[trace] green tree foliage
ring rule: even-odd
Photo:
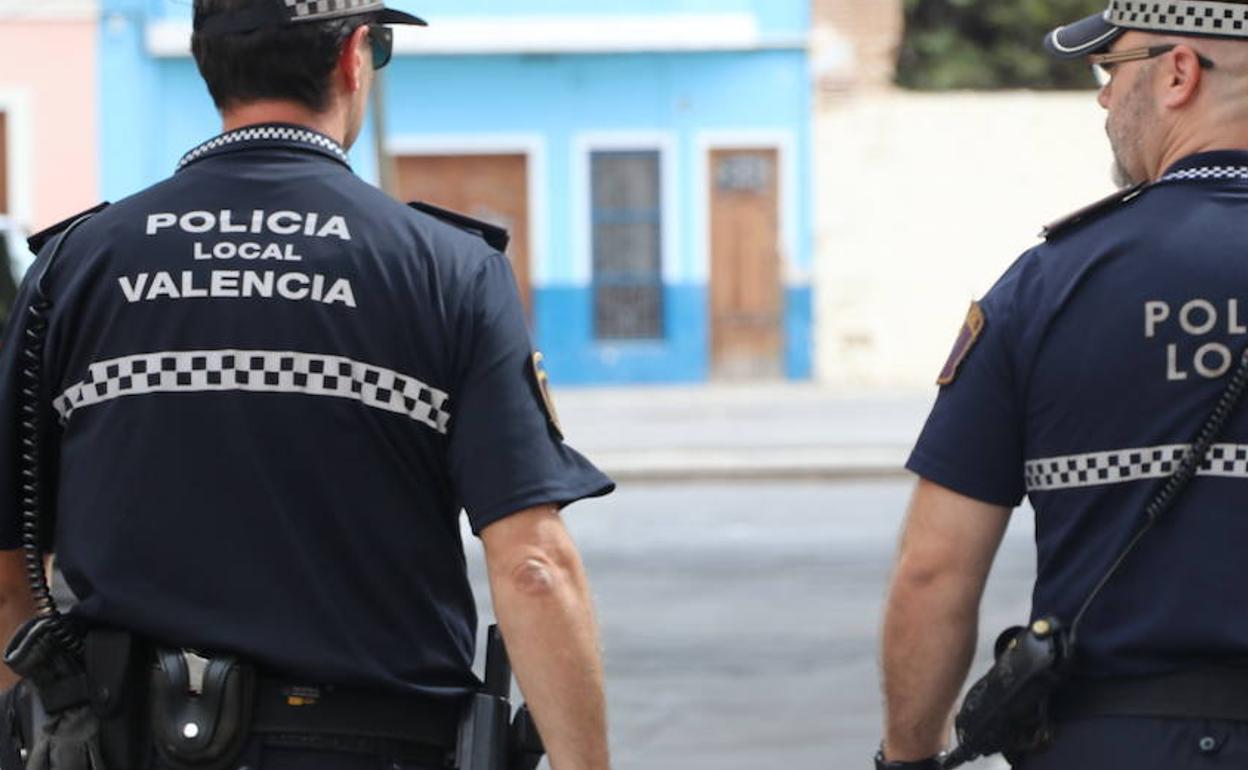
[[[905,0],[906,31],[899,60],[897,80],[900,86],[922,90],[1031,88],[1038,89],[1071,89],[1093,87],[1090,71],[1078,61],[1052,59],[1041,45],[1045,34],[1055,27],[1106,10],[1107,0]]]

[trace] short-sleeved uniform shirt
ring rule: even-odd
[[[960,346],[979,331],[951,383],[944,385],[907,466],[922,477],[981,501],[1015,507],[1026,494],[1035,509],[1038,568],[1033,597],[1033,617],[1053,615],[1067,623],[1144,520],[1144,510],[1210,414],[1248,341],[1248,152],[1226,151],[1189,156],[1132,200],[1056,235],[1023,255],[977,305]],[[1248,406],[1241,406],[1179,503],[1147,537],[1089,611],[1078,632],[1078,673],[1094,676],[1146,675],[1205,665],[1242,665],[1248,655],[1248,616],[1244,602],[1248,568]]]
[[[399,204],[352,174],[342,149],[328,137],[295,126],[265,125],[227,133],[188,153],[175,176],[98,214],[70,234],[46,276],[53,307],[44,364],[55,460],[56,553],[84,618],[129,628],[168,644],[242,654],[272,669],[323,683],[349,684],[433,697],[461,695],[478,684],[471,671],[476,622],[458,523],[463,508],[475,532],[521,509],[608,493],[612,482],[563,442],[540,383],[509,260],[479,236]],[[15,414],[20,323],[13,323],[0,350],[0,413]],[[0,435],[0,498],[18,500],[13,431]],[[19,520],[11,504],[0,518],[0,548],[19,546]],[[21,290],[23,308],[53,249],[48,244]]]

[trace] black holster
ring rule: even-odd
[[[0,737],[0,767],[33,770],[127,770],[141,766],[146,754],[146,739],[141,714],[146,698],[142,678],[144,654],[131,634],[103,627],[80,633],[64,616],[34,619],[18,630],[5,652],[5,663],[23,678],[20,684],[4,695]]]
[[[1018,756],[1045,746],[1053,738],[1050,706],[1054,693],[1065,679],[1071,650],[1067,634],[1054,618],[1046,618],[1026,627],[1011,627],[999,636],[994,649],[995,662],[992,668],[970,688],[955,720],[958,747],[943,760],[942,767],[953,768],[979,757],[1001,752],[1013,764]]]
[[[511,666],[502,635],[497,626],[491,626],[487,633],[485,687],[471,698],[466,707],[461,724],[455,763],[457,770],[535,770],[545,752],[545,748],[529,709],[522,705],[513,716],[509,697],[511,685]]]

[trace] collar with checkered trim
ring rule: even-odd
[[[1185,158],[1170,166],[1158,180],[1158,184],[1173,182],[1210,181],[1235,179],[1248,181],[1248,151],[1236,150],[1219,150],[1200,153]]]
[[[331,158],[350,168],[349,160],[344,149],[333,139],[312,129],[292,124],[273,123],[248,126],[222,134],[198,146],[183,156],[178,165],[178,172],[203,159],[239,151],[277,148],[309,151]]]

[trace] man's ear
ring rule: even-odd
[[[341,50],[337,67],[347,91],[351,93],[359,91],[364,86],[364,69],[369,66],[369,57],[371,57],[371,49],[367,38],[369,31],[368,25],[362,25],[355,30],[344,44]]]
[[[1198,55],[1191,47],[1182,44],[1177,46],[1168,58],[1168,65],[1165,69],[1165,78],[1161,100],[1162,105],[1169,108],[1181,108],[1191,102],[1195,97],[1204,74]]]

